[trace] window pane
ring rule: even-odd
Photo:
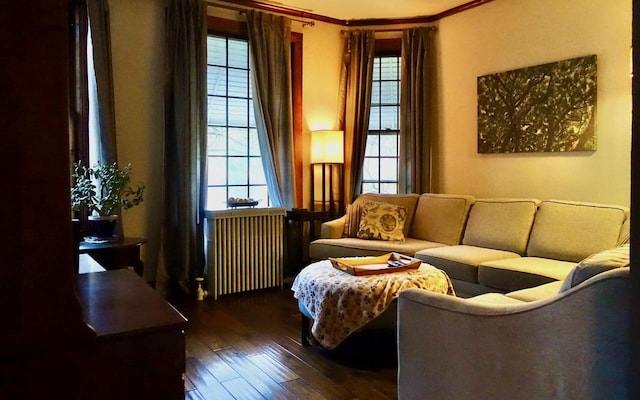
[[[226,185],[226,157],[208,157],[208,185]]]
[[[380,82],[374,81],[372,83],[372,89],[371,104],[374,105],[378,105],[380,102]]]
[[[397,181],[398,177],[398,173],[397,169],[398,167],[398,163],[396,158],[380,158],[380,181]]]
[[[228,190],[229,196],[229,197],[242,198],[247,198],[249,197],[248,192],[248,186],[229,186]]]
[[[379,158],[365,158],[363,165],[363,180],[367,181],[372,180],[379,180]]]
[[[361,186],[363,187],[362,192],[365,193],[379,193],[378,187],[379,187],[378,183],[370,182],[366,182]]]
[[[228,155],[247,155],[248,147],[248,129],[236,128],[229,128],[229,144]]]
[[[371,107],[370,111],[369,126],[368,130],[380,130],[380,108],[378,107]]]
[[[229,87],[228,96],[235,97],[239,97],[248,98],[248,70],[229,69],[228,85]]]
[[[380,193],[387,194],[398,194],[397,183],[381,183],[380,186]]]
[[[266,180],[261,159],[253,157],[249,159],[249,184],[254,185],[266,185]]]
[[[256,127],[255,112],[254,106],[254,102],[253,100],[249,100],[249,126],[253,128]]]
[[[207,143],[208,151],[208,155],[226,155],[226,128],[222,127],[216,127],[208,126],[207,130],[208,134]]]
[[[226,69],[222,67],[208,66],[207,69],[207,94],[210,95],[226,96]]]
[[[207,63],[215,65],[224,66],[226,65],[226,38],[222,37],[209,36],[207,39]]]
[[[248,183],[248,157],[231,157],[227,160],[229,161],[228,172],[229,172],[228,181],[229,185],[240,185]]]
[[[394,134],[390,135],[380,135],[380,156],[386,156],[397,157],[399,152],[398,151],[398,135]]]
[[[207,209],[219,209],[226,208],[227,196],[226,187],[208,187],[207,192]]]
[[[230,126],[248,127],[248,100],[240,99],[228,98],[229,110],[229,120],[228,122]]]
[[[226,106],[226,99],[222,97],[214,97],[208,96],[208,123],[211,125],[226,125],[227,120],[226,115],[227,111]]]
[[[240,40],[229,39],[228,44],[228,52],[229,66],[241,68],[248,69],[248,44],[246,41]]]
[[[399,94],[399,81],[393,81],[391,82],[380,82],[381,88],[381,103],[386,104],[399,104],[398,94]]]
[[[249,130],[249,155],[252,156],[260,156],[260,151],[258,138],[257,129],[253,128]]]
[[[399,65],[398,61],[399,57],[383,57],[381,60],[381,80],[400,80],[399,73]]]
[[[253,198],[254,200],[259,201],[258,207],[268,207],[268,190],[266,186],[250,186],[250,193],[249,197]]]
[[[398,117],[399,107],[395,106],[388,106],[386,107],[381,107],[380,112],[381,116],[380,127],[381,130],[389,129],[394,130],[399,130],[398,123]]]
[[[365,151],[365,157],[375,157],[379,156],[379,144],[380,136],[376,134],[368,134],[367,139]]]

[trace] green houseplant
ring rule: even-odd
[[[91,167],[86,166],[79,162],[74,164],[73,183],[71,194],[72,210],[77,211],[87,210],[92,236],[98,238],[109,238],[113,236],[113,232],[118,216],[114,214],[118,207],[125,210],[140,204],[143,200],[145,186],[141,183],[135,186],[130,186],[130,179],[131,163],[123,168],[118,167],[116,163],[108,164],[99,162]]]

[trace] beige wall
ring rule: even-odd
[[[441,100],[440,122],[441,128],[436,180],[439,192],[472,194],[479,197],[500,196],[554,198],[629,204],[630,166],[631,83],[629,77],[629,50],[631,39],[631,3],[626,0],[496,0],[492,2],[441,21],[438,34],[440,94]],[[476,151],[476,78],[481,75],[579,56],[598,54],[598,101],[597,120],[598,150],[593,153],[506,155],[479,155]],[[119,161],[133,163],[133,181],[143,181],[147,187],[144,204],[124,212],[125,235],[148,237],[148,245],[142,246],[146,280],[154,280],[158,258],[162,207],[161,189],[164,124],[163,114],[164,0],[110,0],[111,10],[116,122]],[[311,27],[294,22],[291,30],[304,33],[303,122],[304,153],[307,161],[310,131],[336,127],[338,90],[342,47],[341,27],[320,22]],[[308,160],[304,167],[304,207],[309,205],[310,187]],[[237,13],[219,10],[216,14],[231,18],[239,18]]]
[[[164,93],[163,89],[164,79],[163,71],[164,53],[164,0],[110,0],[114,88],[117,140],[119,163],[132,163],[132,182],[142,181],[146,187],[144,202],[140,206],[123,211],[124,231],[126,236],[145,237],[149,242],[141,248],[143,261],[145,262],[145,279],[151,281],[155,280],[160,238],[160,225],[162,214],[162,166],[164,127]]]
[[[437,34],[439,51],[440,139],[437,178],[439,192],[466,193],[481,197],[495,196],[553,198],[614,203],[630,205],[631,82],[629,75],[631,36],[631,2],[626,0],[496,0],[490,3],[442,20]],[[596,124],[598,150],[594,152],[490,155],[477,153],[477,121],[476,78],[482,75],[581,56],[595,54],[598,58],[598,89]]]

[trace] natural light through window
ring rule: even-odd
[[[246,40],[215,35],[209,35],[207,39],[207,86],[208,108],[208,186],[207,209],[217,209],[226,208],[228,198],[235,198],[260,200],[260,206],[267,206],[268,201],[266,181],[261,159],[252,100],[252,87],[249,66],[249,48]]]
[[[399,143],[400,87],[401,58],[397,56],[381,56],[374,59],[372,86],[372,92],[370,116],[363,170],[362,192],[391,193],[398,193]]]

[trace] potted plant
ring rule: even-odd
[[[141,183],[134,187],[130,185],[130,179],[131,163],[123,168],[119,168],[116,163],[108,164],[98,162],[92,167],[85,166],[79,162],[74,164],[73,181],[71,192],[72,210],[77,211],[87,210],[92,237],[100,239],[108,239],[113,237],[113,233],[118,216],[114,214],[118,207],[125,210],[142,203],[145,186]]]

